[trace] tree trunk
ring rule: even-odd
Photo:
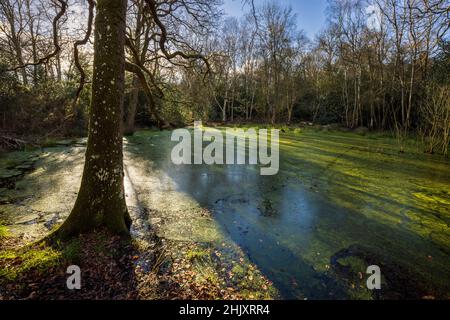
[[[103,227],[116,234],[123,235],[128,235],[131,222],[127,209],[124,194],[124,178],[122,144],[122,128],[124,80],[124,53],[126,0],[98,0],[97,5],[95,22],[94,67],[91,104],[89,117],[90,121],[89,126],[88,141],[81,185],[75,205],[70,215],[60,228],[54,234],[58,238],[67,238],[83,232],[88,232],[96,228]]]
[[[287,124],[290,125],[291,123],[292,118],[293,106],[289,105],[291,106],[288,106],[288,119]]]
[[[36,34],[34,26],[34,17],[32,16],[31,7],[31,0],[27,0],[26,3],[27,13],[27,17],[29,21],[29,29],[32,52],[33,63],[35,63],[38,61],[37,44]],[[37,87],[38,81],[38,70],[39,66],[37,64],[33,66],[33,85]]]
[[[140,82],[138,76],[134,75],[133,78],[133,88],[131,92],[131,96],[127,115],[125,132],[123,133],[126,135],[133,135],[135,130],[134,128],[136,111],[137,109],[139,94],[139,88]]]
[[[24,65],[24,63],[22,48],[22,44],[20,38],[16,32],[15,27],[14,20],[10,20],[11,36],[11,41],[12,41],[16,56],[17,61],[20,67]],[[22,83],[26,86],[28,85],[28,80],[26,70],[26,68],[21,68]]]
[[[171,124],[163,119],[159,114],[158,110],[156,108],[156,104],[154,100],[153,95],[143,72],[140,67],[135,64],[127,62],[125,65],[126,70],[133,73],[138,77],[141,87],[145,93],[149,104],[149,111],[154,117],[157,122],[157,124],[160,129],[169,128],[171,127]]]
[[[224,124],[227,120],[226,109],[226,103],[225,103],[222,109],[222,121]]]
[[[222,122],[224,122],[224,124],[227,120],[227,112],[228,96],[228,90],[226,87],[224,102],[222,110]]]

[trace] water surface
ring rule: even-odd
[[[368,265],[377,264],[382,268],[385,297],[403,298],[427,295],[445,297],[450,291],[450,162],[442,157],[418,154],[413,146],[408,154],[399,154],[394,141],[383,137],[366,137],[348,133],[318,132],[310,130],[301,133],[290,131],[281,134],[280,149],[280,170],[277,176],[261,176],[259,166],[241,165],[172,165],[169,152],[175,143],[170,142],[170,132],[140,132],[128,141],[126,150],[135,162],[146,162],[154,173],[164,177],[158,202],[161,206],[180,207],[181,211],[165,224],[167,237],[187,233],[187,238],[208,242],[221,241],[224,235],[239,245],[266,276],[272,280],[284,298],[296,299],[309,298],[373,298],[377,294],[365,288],[365,270]],[[190,215],[182,216],[193,206],[210,210],[214,216],[213,226],[208,222],[204,223]],[[173,198],[172,193],[183,194],[182,198]]]
[[[405,154],[399,154],[394,140],[377,135],[363,136],[351,133],[289,130],[280,134],[280,172],[275,176],[260,176],[260,167],[247,165],[172,165],[170,153],[175,143],[170,141],[171,131],[139,131],[133,137],[125,139],[125,186],[128,206],[133,218],[134,234],[144,235],[152,229],[162,238],[178,243],[200,243],[217,249],[229,243],[244,253],[260,272],[270,279],[283,298],[296,299],[348,299],[450,297],[450,161],[442,157],[423,154],[412,143]],[[32,240],[45,234],[68,215],[75,200],[82,173],[85,145],[78,143],[28,152],[15,152],[0,155],[0,223],[7,225],[12,233],[28,235]],[[383,278],[382,292],[368,291],[365,285],[367,265],[380,265]]]

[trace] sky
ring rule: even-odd
[[[324,27],[326,20],[325,11],[327,4],[327,0],[278,0],[282,6],[291,6],[294,12],[297,16],[297,25],[299,29],[303,29],[311,39]],[[224,0],[224,11],[227,15],[239,17],[243,15],[244,13],[249,11],[250,7],[247,5],[244,9],[241,0]],[[256,6],[260,6],[268,0],[254,0]]]

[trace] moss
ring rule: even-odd
[[[195,248],[187,251],[186,256],[186,258],[192,261],[204,259],[208,257],[209,257],[210,253],[208,250],[199,248]]]
[[[9,231],[7,227],[2,225],[0,222],[0,239],[5,238],[9,236]]]
[[[32,271],[42,274],[49,271],[53,267],[57,266],[61,261],[61,252],[49,247],[38,246],[19,250],[8,250],[0,252],[0,280],[3,279],[9,281],[13,281],[19,278],[23,275]]]
[[[62,252],[62,255],[64,259],[70,263],[79,263],[82,256],[82,251],[81,240],[77,238],[72,240],[66,244]]]
[[[46,139],[41,142],[41,146],[45,148],[48,147],[46,148],[50,147],[54,147],[58,145],[58,141],[56,139],[52,138],[48,138]]]
[[[244,268],[241,264],[235,264],[232,269],[231,272],[239,276],[244,276],[246,274],[246,270]]]
[[[201,284],[203,282],[207,283],[216,287],[220,287],[221,283],[221,279],[213,265],[203,264],[199,264],[194,267],[194,270],[196,270],[196,281]]]

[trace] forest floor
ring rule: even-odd
[[[19,238],[10,237],[3,240],[0,250],[0,300],[19,299],[69,300],[90,299],[118,299],[122,300],[133,299],[149,299],[253,299],[257,296],[245,295],[237,287],[220,282],[216,269],[225,267],[225,264],[210,263],[214,270],[198,270],[192,266],[200,259],[209,259],[211,253],[200,248],[195,244],[187,244],[171,247],[172,254],[178,249],[178,257],[169,254],[166,246],[155,247],[135,240],[130,241],[109,235],[106,231],[99,230],[92,234],[82,235],[68,242],[51,246],[26,244]],[[80,267],[82,279],[81,290],[68,290],[66,284],[68,276],[65,269],[72,264]],[[260,283],[267,280],[261,278]],[[271,298],[267,295],[263,298]]]
[[[133,220],[132,241],[125,242],[102,231],[50,247],[33,245],[64,220],[75,201],[81,178],[86,140],[82,139],[55,141],[43,148],[5,153],[0,158],[0,299],[215,299],[340,298],[373,299],[379,297],[364,289],[362,276],[366,264],[378,259],[394,276],[384,279],[391,287],[384,298],[449,298],[448,286],[439,284],[450,278],[449,193],[450,162],[442,157],[423,155],[413,140],[405,154],[399,155],[393,140],[383,133],[376,134],[335,132],[326,127],[319,129],[283,129],[280,144],[282,153],[281,174],[274,178],[264,179],[251,168],[219,168],[215,167],[173,168],[166,156],[171,146],[169,132],[142,131],[124,140],[125,186],[128,207]],[[69,291],[66,287],[67,267],[74,264],[80,266],[82,273],[82,290]]]

